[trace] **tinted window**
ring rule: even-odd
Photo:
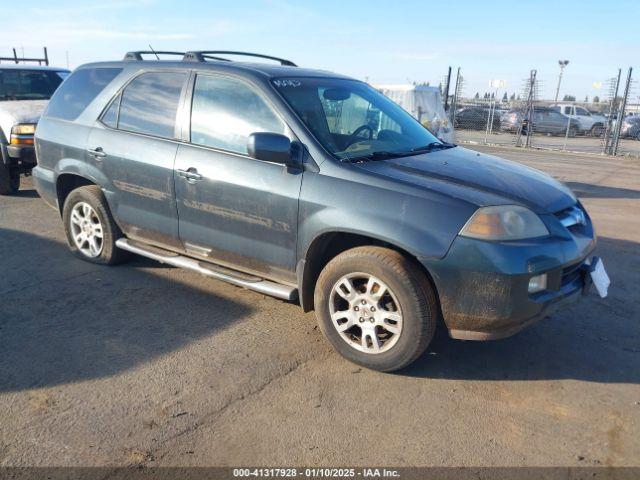
[[[285,125],[276,115],[257,92],[243,82],[230,78],[198,75],[196,79],[193,97],[191,123],[191,141],[196,144],[214,147],[239,153],[246,154],[248,138],[251,133],[260,132],[285,133]]]
[[[589,116],[590,115],[588,111],[585,109],[580,107],[576,107],[576,111],[577,115]]]
[[[49,99],[53,93],[61,83],[64,77],[61,76],[61,72],[41,70],[0,69],[0,100],[20,100]]]
[[[77,70],[70,75],[63,83],[53,96],[48,105],[45,115],[51,117],[67,120],[75,120],[95,97],[123,70],[119,68],[95,68]]]
[[[176,117],[182,88],[187,76],[184,72],[156,72],[143,74],[133,80],[124,90],[122,94],[118,123],[118,128],[124,130],[157,136],[171,138],[175,137],[175,129]]]

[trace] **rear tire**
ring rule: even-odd
[[[428,278],[413,261],[396,251],[380,247],[367,246],[349,249],[331,260],[322,271],[316,284],[314,298],[316,314],[321,330],[335,349],[348,360],[370,369],[387,372],[401,369],[416,360],[425,350],[433,337],[439,314],[439,308],[435,292]]]
[[[570,138],[574,138],[577,136],[578,132],[577,128],[575,127],[570,127],[568,133],[568,137]]]
[[[598,124],[597,124],[593,126],[591,130],[591,134],[592,136],[597,138],[602,136],[604,132],[604,128],[602,125]]]
[[[92,185],[77,188],[70,193],[65,201],[63,211],[63,219],[68,245],[74,255],[83,260],[98,264],[110,265],[122,262],[129,256],[127,252],[116,247],[115,242],[124,235],[114,221],[103,193],[99,186]]]
[[[3,162],[0,157],[0,195],[10,195],[14,194],[18,192],[20,187],[20,175],[17,169],[10,167]]]

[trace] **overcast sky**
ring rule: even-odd
[[[0,56],[10,55],[10,47],[16,46],[28,56],[39,54],[41,45],[48,45],[53,65],[66,66],[67,51],[71,68],[92,61],[120,59],[127,50],[146,49],[150,42],[155,49],[224,49],[253,51],[289,58],[303,66],[335,71],[377,83],[429,82],[436,85],[443,80],[448,66],[461,67],[466,83],[464,93],[469,96],[491,90],[488,83],[493,79],[506,80],[506,91],[521,93],[523,82],[531,68],[538,69],[544,98],[553,97],[558,75],[558,59],[569,59],[560,94],[574,94],[579,100],[596,95],[606,96],[606,88],[597,89],[593,85],[616,75],[619,68],[637,67],[640,76],[640,0],[601,1],[540,0],[536,1],[364,1],[335,0],[307,1],[282,0],[218,1],[113,0],[93,3],[62,0],[51,2],[32,0],[3,10],[3,26],[0,32]],[[640,95],[640,88],[635,87],[633,97]]]

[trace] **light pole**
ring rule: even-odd
[[[569,60],[559,60],[558,62],[560,67],[560,71],[555,97],[555,102],[559,101],[558,100],[559,91],[561,83],[564,68],[569,64]]]

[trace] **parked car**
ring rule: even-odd
[[[70,251],[81,259],[98,264],[115,264],[131,252],[299,304],[306,311],[315,310],[322,331],[335,349],[351,361],[372,369],[392,371],[410,364],[424,352],[441,317],[453,338],[484,340],[508,336],[580,297],[589,287],[589,271],[603,263],[590,257],[596,242],[592,223],[582,204],[568,188],[546,174],[521,165],[439,141],[405,110],[364,82],[328,72],[298,68],[288,60],[269,57],[282,65],[222,61],[225,52],[187,52],[181,61],[143,61],[143,52],[132,52],[125,61],[88,64],[75,70],[54,95],[37,127],[36,138],[38,165],[33,172],[38,193],[61,215]]]
[[[500,128],[500,113],[497,109],[494,111],[490,108],[486,106],[470,106],[458,109],[455,115],[454,124],[455,128],[475,130],[486,130],[489,122],[489,118],[493,115],[492,122],[492,127],[493,131],[498,132]]]
[[[34,150],[34,133],[38,119],[48,100],[67,74],[68,70],[50,67],[22,65],[4,65],[0,66],[0,195],[12,194],[19,190],[21,174],[29,174],[36,161]]]
[[[631,115],[626,117],[622,122],[620,129],[620,134],[622,138],[630,138],[640,140],[640,116],[636,115]]]
[[[537,133],[553,135],[567,135],[574,138],[580,130],[580,125],[578,121],[564,116],[552,108],[544,107],[536,107],[534,110],[533,123],[533,133]],[[526,135],[528,134],[530,127],[528,118],[522,119],[522,112],[518,110],[511,110],[501,117],[501,128],[503,131],[516,132],[522,123],[522,133]]]
[[[553,106],[551,106],[564,116],[577,120],[579,127],[579,133],[583,134],[587,134],[595,137],[599,137],[603,135],[607,120],[605,116],[598,114],[594,114],[582,107],[571,104],[560,103]]]

